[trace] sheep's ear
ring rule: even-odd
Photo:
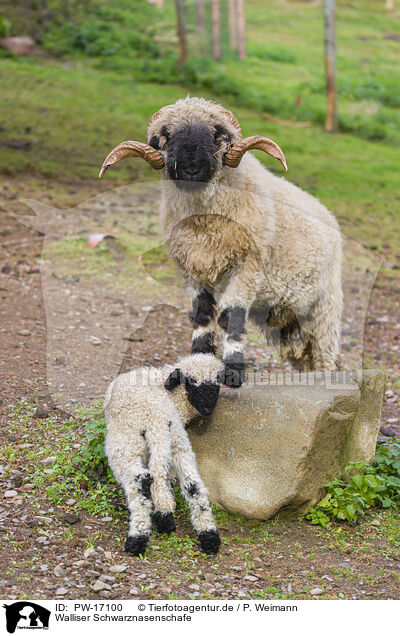
[[[170,374],[164,384],[164,386],[167,390],[171,391],[181,384],[183,382],[184,376],[179,368],[175,368]]]

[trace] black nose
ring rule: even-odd
[[[187,179],[194,180],[201,176],[202,171],[201,167],[194,164],[183,166],[182,167],[182,177]]]
[[[215,148],[214,140],[208,127],[204,124],[200,123],[182,126],[174,132],[168,144],[168,152],[167,167],[169,178],[175,181],[178,187],[183,188],[195,189],[203,186],[207,184],[213,176],[216,169]]]

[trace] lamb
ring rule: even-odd
[[[201,548],[207,554],[217,553],[220,545],[220,540],[208,499],[208,493],[199,474],[194,453],[184,426],[197,414],[210,415],[216,406],[224,364],[212,354],[194,354],[183,359],[176,365],[167,365],[161,369],[141,368],[118,376],[107,389],[104,405],[107,424],[105,447],[107,457],[116,479],[124,489],[130,514],[129,531],[125,546],[126,551],[136,556],[144,553],[151,534],[151,521],[152,503],[155,509],[153,519],[159,532],[168,534],[176,530],[173,514],[176,504],[169,481],[174,477],[178,477],[182,493],[189,505],[192,524],[197,533]]]
[[[341,269],[342,243],[339,227],[334,217],[319,200],[266,169],[248,150],[259,149],[276,158],[287,168],[285,157],[279,145],[265,137],[256,136],[243,139],[239,123],[233,113],[205,99],[188,97],[161,109],[150,119],[147,136],[148,144],[132,141],[123,142],[106,157],[100,172],[100,178],[110,165],[128,156],[142,156],[155,170],[162,170],[161,222],[165,241],[191,296],[193,308],[191,315],[194,329],[192,352],[215,352],[215,330],[219,329],[223,336],[223,358],[227,371],[226,378],[232,387],[240,386],[244,378],[244,342],[246,320],[250,319],[269,337],[280,342],[282,355],[300,370],[334,370],[338,362],[342,305]]]

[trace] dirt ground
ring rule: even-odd
[[[72,207],[91,195],[91,187],[76,183],[58,186],[33,180],[22,183],[12,179],[4,181],[0,193],[0,301],[0,336],[2,355],[0,362],[2,465],[0,469],[2,494],[14,490],[15,496],[2,496],[0,504],[0,596],[11,599],[34,598],[363,598],[385,599],[400,597],[400,525],[395,514],[376,511],[355,528],[345,524],[323,530],[298,519],[251,522],[220,512],[218,520],[223,543],[218,557],[207,557],[197,552],[196,541],[184,510],[178,513],[177,536],[166,540],[154,535],[146,559],[131,559],[122,549],[126,523],[125,512],[119,520],[75,508],[73,503],[59,505],[49,502],[43,489],[31,487],[30,471],[42,449],[57,446],[70,419],[54,391],[49,391],[46,358],[47,331],[40,270],[44,237],[18,222],[9,212],[22,210],[18,198],[34,198],[62,208]],[[400,436],[399,406],[400,287],[383,267],[378,274],[369,302],[363,342],[354,338],[348,325],[344,326],[345,351],[363,353],[365,366],[386,370],[388,383],[382,414],[383,432]],[[128,315],[121,358],[99,373],[107,383],[117,366],[127,369],[139,363],[157,365],[186,354],[190,346],[190,326],[183,306],[173,309],[160,306],[143,319],[143,306],[133,306],[128,286],[112,296],[114,310],[107,327],[111,330]],[[249,340],[248,355],[254,366],[259,365],[264,350],[255,336]],[[80,444],[80,421],[78,416],[74,434],[75,448]],[[90,345],[88,350],[82,350],[79,360],[102,348]],[[57,336],[66,340],[70,334],[61,330]],[[268,365],[279,365],[272,356]]]

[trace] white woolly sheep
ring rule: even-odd
[[[151,533],[151,511],[154,503],[153,519],[159,532],[171,533],[176,529],[173,514],[175,502],[170,480],[178,476],[182,493],[189,505],[192,524],[197,533],[203,551],[210,554],[218,552],[220,540],[209,503],[206,489],[197,469],[196,459],[184,426],[197,414],[206,415],[211,414],[218,400],[220,379],[224,368],[223,363],[212,354],[194,354],[183,359],[176,365],[167,365],[159,369],[141,368],[118,376],[111,384],[106,393],[104,406],[107,423],[105,448],[110,466],[126,494],[130,516],[129,531],[125,546],[126,551],[136,556],[144,552]]]
[[[148,128],[148,144],[132,141],[123,142],[111,152],[103,163],[100,176],[114,163],[128,156],[141,156],[154,168],[162,170],[161,220],[165,240],[191,295],[193,306],[192,319],[194,327],[192,352],[214,352],[214,328],[218,325],[223,331],[223,356],[230,386],[240,386],[244,376],[243,338],[248,317],[268,335],[280,340],[282,353],[299,369],[335,370],[338,358],[340,343],[340,323],[342,307],[341,264],[341,237],[338,225],[333,216],[319,200],[266,169],[248,150],[259,149],[279,159],[286,169],[286,162],[283,152],[276,143],[264,137],[242,138],[240,126],[235,116],[221,106],[200,98],[186,98],[163,108],[151,118]]]

